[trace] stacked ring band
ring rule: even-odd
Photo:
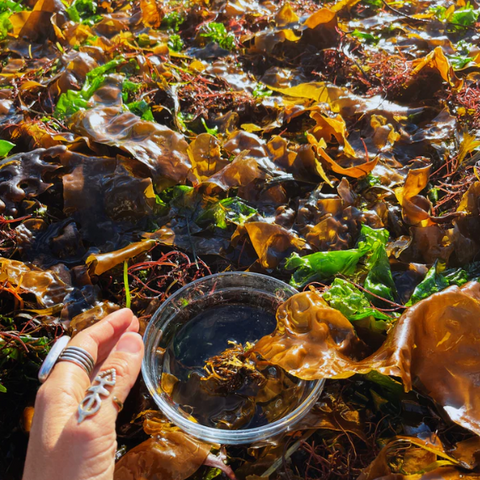
[[[87,375],[90,375],[93,370],[95,363],[93,357],[85,350],[79,347],[72,346],[65,348],[59,357],[57,361],[66,361],[74,363],[81,367],[86,371]]]
[[[84,369],[88,376],[91,374],[95,365],[95,362],[91,354],[82,348],[78,347],[67,347],[70,340],[69,336],[64,335],[58,339],[51,349],[44,361],[39,371],[38,377],[40,382],[43,383],[47,380],[57,362],[62,361],[66,361],[74,363]]]

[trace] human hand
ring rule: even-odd
[[[81,347],[90,353],[95,361],[95,368],[90,378],[82,368],[73,363],[65,361],[57,363],[47,380],[38,391],[24,472],[23,480],[113,480],[116,445],[115,422],[119,409],[112,399],[115,395],[120,402],[124,402],[139,373],[143,356],[143,341],[138,333],[139,325],[138,320],[129,309],[123,309],[109,315],[98,323],[82,331],[71,340],[68,346]],[[78,424],[78,406],[84,398],[88,388],[98,371],[104,371],[112,368],[116,370],[116,385],[109,388],[110,395],[102,398],[101,410]]]

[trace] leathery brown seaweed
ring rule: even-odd
[[[299,293],[288,300],[277,310],[277,328],[273,334],[262,338],[255,346],[255,350],[268,360],[301,379],[312,380],[326,378],[347,378],[355,374],[366,374],[373,370],[383,374],[401,378],[406,393],[413,388],[429,396],[442,406],[453,421],[480,435],[480,393],[477,380],[480,351],[480,284],[472,281],[461,288],[454,286],[432,295],[409,308],[398,320],[388,333],[384,344],[371,355],[365,357],[366,345],[356,334],[353,326],[339,311],[331,308],[316,291]]]

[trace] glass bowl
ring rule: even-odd
[[[294,409],[279,419],[261,426],[232,430],[211,427],[195,422],[190,415],[181,408],[161,386],[162,373],[167,373],[169,363],[168,356],[180,351],[185,337],[190,342],[181,355],[184,361],[202,362],[223,350],[229,338],[244,344],[258,340],[263,336],[272,333],[276,325],[274,316],[278,306],[298,291],[283,282],[271,277],[255,273],[231,272],[208,276],[195,281],[177,291],[154,314],[144,334],[145,354],[142,366],[143,377],[149,391],[159,408],[168,419],[187,433],[207,442],[223,444],[253,444],[271,439],[279,434],[292,430],[297,422],[304,417],[316,402],[323,388],[324,380],[304,382],[304,387]],[[225,307],[224,312],[229,312],[213,325],[204,319],[201,324],[194,320],[200,318],[202,313],[211,309]],[[258,318],[254,315],[248,315],[249,307],[268,312],[266,316]],[[233,306],[242,306],[232,311]],[[235,312],[239,312],[238,319]]]

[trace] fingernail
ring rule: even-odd
[[[141,336],[136,333],[130,332],[121,336],[121,337],[117,345],[117,350],[123,352],[128,353],[135,354],[139,353],[142,348],[143,341]]]

